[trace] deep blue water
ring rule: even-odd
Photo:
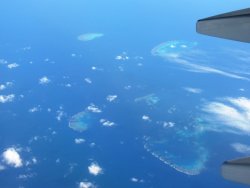
[[[247,155],[249,151],[238,153],[230,144],[241,143],[249,146],[249,132],[244,132],[238,127],[235,134],[228,132],[225,122],[212,121],[215,116],[209,116],[210,120],[205,121],[203,106],[214,101],[226,104],[227,96],[238,100],[240,96],[250,99],[249,80],[239,79],[209,72],[201,73],[176,63],[177,59],[169,59],[151,55],[151,49],[161,43],[174,40],[181,41],[197,42],[196,52],[201,52],[190,62],[248,78],[249,62],[241,60],[236,50],[242,50],[246,59],[249,55],[250,46],[244,44],[202,36],[195,33],[195,23],[197,19],[247,6],[243,1],[235,3],[219,2],[179,2],[168,2],[160,0],[148,1],[84,1],[47,1],[35,2],[27,0],[21,2],[7,1],[0,2],[0,59],[6,60],[8,64],[0,64],[0,85],[12,81],[12,86],[0,91],[0,95],[16,94],[13,101],[0,104],[0,150],[1,156],[0,165],[5,167],[0,173],[0,188],[31,187],[78,187],[81,181],[91,182],[98,187],[150,187],[155,188],[176,187],[246,187],[224,180],[220,174],[220,166],[223,161]],[[207,158],[199,174],[191,175],[176,170],[151,154],[155,153],[167,160],[171,159],[178,165],[190,164],[194,170],[192,155],[201,147],[206,148]],[[69,128],[67,124],[73,115],[86,109],[92,103],[99,107],[102,113],[91,113],[97,122],[89,122],[88,130],[80,133]],[[2,153],[11,147],[15,148],[22,159],[23,165],[19,168],[15,168],[5,162]],[[76,38],[82,33],[104,33],[104,36],[90,41],[80,41]],[[135,99],[153,94],[159,98],[159,103],[150,105],[144,100],[137,103]],[[88,166],[94,161],[104,170],[97,177],[89,173]],[[98,121],[102,118],[115,122],[115,127],[103,127]],[[39,79],[46,75],[51,81],[46,85],[39,84]],[[162,128],[163,122],[174,122],[174,128]],[[202,89],[201,93],[187,92],[186,87]],[[107,95],[118,95],[112,103],[106,100]],[[129,60],[119,61],[115,59],[119,55],[128,56]],[[80,145],[74,142],[75,137],[87,140]],[[18,68],[8,69],[7,65],[13,63],[19,64]],[[37,112],[28,112],[32,107],[39,107]],[[59,112],[64,113],[59,122],[56,118]],[[144,148],[147,144],[151,146],[151,153]],[[145,115],[150,117],[149,121],[141,119]],[[85,78],[91,79],[92,84],[86,83]],[[197,127],[204,127],[204,131],[197,131]],[[210,127],[215,127],[219,130],[206,130]],[[239,113],[248,112],[240,107]],[[133,182],[130,178],[136,178],[139,182]],[[37,163],[32,164],[32,158],[36,159]],[[185,148],[187,142],[191,148]],[[233,125],[239,125],[236,120]],[[72,87],[65,87],[68,83]],[[19,175],[26,175],[23,179]],[[198,118],[203,119],[199,123]],[[170,154],[165,153],[171,150]]]

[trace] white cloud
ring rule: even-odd
[[[88,145],[92,148],[96,146],[96,143],[93,142]]]
[[[10,70],[11,69],[19,67],[19,64],[15,63],[10,63],[12,64],[8,64],[7,66]]]
[[[7,64],[8,62],[6,60],[2,59],[0,59],[0,64]]]
[[[47,76],[43,76],[43,77],[39,79],[39,84],[45,85],[51,82],[51,81]]]
[[[250,81],[250,79],[243,76],[240,76],[234,73],[232,73],[215,68],[205,65],[201,64],[207,61],[211,61],[207,53],[198,49],[193,49],[193,48],[186,45],[181,45],[179,51],[177,50],[179,49],[172,49],[177,47],[173,45],[171,46],[173,47],[169,46],[169,51],[168,53],[166,49],[166,53],[162,54],[157,52],[158,53],[154,54],[154,51],[155,47],[152,51],[153,55],[157,55],[161,56],[169,61],[176,63],[186,68],[186,70],[194,72],[203,73],[207,73],[220,75],[237,79],[240,79]],[[237,72],[233,69],[231,69],[232,71],[230,72]],[[227,67],[224,69],[228,69]]]
[[[33,156],[30,160],[25,161],[24,164],[26,166],[34,165],[38,163],[38,162],[37,158]],[[30,152],[30,148],[29,149],[28,147],[27,152]],[[30,140],[29,142],[31,143],[33,141]]]
[[[173,122],[163,122],[163,127],[166,128],[171,128],[175,126],[175,123]]]
[[[64,84],[66,85],[64,86],[69,88],[73,86],[70,84]]]
[[[123,72],[124,71],[124,67],[122,66],[118,66],[119,71]]]
[[[15,148],[12,147],[7,149],[3,152],[2,156],[3,158],[3,160],[6,164],[16,168],[24,166],[23,165],[22,160],[19,154]]]
[[[31,50],[31,46],[27,46],[22,48],[23,51],[27,51]]]
[[[191,93],[198,94],[202,92],[202,90],[198,88],[186,87],[183,89]]]
[[[92,80],[90,78],[86,78],[84,79],[86,83],[91,84],[92,84]]]
[[[64,178],[68,177],[69,175],[73,173],[74,170],[77,165],[77,163],[70,163],[68,164],[69,166],[68,171],[64,174]]]
[[[32,113],[40,111],[41,109],[40,105],[37,106],[32,108],[31,107],[28,111],[31,113]]]
[[[12,84],[14,83],[9,81],[5,83],[6,87],[7,85],[8,87],[14,85]]]
[[[139,181],[138,178],[132,177],[130,180],[133,182],[138,182]]]
[[[88,110],[91,112],[96,113],[100,113],[103,111],[97,107],[97,106],[92,103],[87,107],[87,111]]]
[[[250,99],[244,98],[245,97],[242,97],[238,98],[227,98],[227,100],[237,107],[246,112],[249,117],[250,115]]]
[[[32,173],[28,174],[20,174],[18,177],[18,179],[26,180],[30,178],[32,178],[36,175]]]
[[[142,60],[145,59],[141,56],[135,56],[134,59],[137,60]]]
[[[217,131],[226,131],[240,134],[244,133],[245,134],[250,134],[250,99],[244,97],[241,97],[237,98],[225,98],[223,99],[224,103],[215,101],[216,102],[210,102],[203,106],[202,110],[207,113],[206,114],[205,118],[209,121],[211,126],[210,129],[213,129]]]
[[[59,109],[61,110],[57,110],[56,113],[57,114],[56,119],[59,121],[61,121],[64,116],[66,116],[66,114],[63,110]]]
[[[3,90],[7,89],[7,87],[10,87],[14,84],[11,82],[7,82],[4,84],[0,84],[0,91]]]
[[[38,136],[34,136],[30,139],[29,140],[30,145],[31,143],[39,140],[41,138]]]
[[[130,58],[127,56],[123,56],[119,55],[114,58],[117,60],[124,60],[122,61],[127,60]]]
[[[135,183],[143,183],[145,181],[143,179],[139,179],[135,177],[133,177],[129,180]]]
[[[168,113],[170,114],[174,113],[177,109],[175,105],[174,105],[168,109]]]
[[[85,139],[81,138],[75,138],[74,140],[76,144],[80,144],[85,142]]]
[[[239,143],[234,143],[230,145],[232,146],[232,148],[236,151],[240,153],[246,154],[250,154],[250,146],[248,145],[243,144]]]
[[[129,60],[130,59],[129,56],[128,57],[126,52],[124,52],[120,55],[117,55],[115,58],[115,60],[122,61]]]
[[[93,183],[89,182],[85,182],[87,181],[83,182],[80,182],[79,184],[79,188],[96,188],[96,187]]]
[[[4,103],[11,102],[14,100],[15,96],[14,94],[9,94],[11,95],[0,95],[0,103]]]
[[[0,87],[0,91],[6,89],[6,86],[3,84],[1,84]]]
[[[82,34],[77,37],[77,39],[81,41],[86,41],[84,42],[88,41],[91,41],[98,38],[102,37],[105,35],[102,33],[84,33],[86,34]]]
[[[112,127],[116,124],[115,123],[110,121],[106,119],[100,119],[100,122],[103,126],[108,127]]]
[[[106,98],[107,101],[111,102],[115,100],[118,96],[116,95],[108,95]]]
[[[103,71],[103,68],[98,67],[94,66],[93,67],[92,65],[91,70],[96,71]]]
[[[125,91],[126,90],[129,90],[133,87],[130,85],[126,85],[128,86],[124,86]]]
[[[101,167],[96,163],[94,162],[95,163],[91,163],[91,164],[88,168],[89,173],[95,176],[96,176],[103,173],[103,171]]]
[[[179,57],[171,57],[171,59],[175,62],[184,66],[190,71],[194,72],[205,73],[217,74],[220,75],[237,79],[246,80],[250,81],[248,78],[240,76],[239,75],[227,72],[214,68],[207,66],[195,64],[190,62],[190,61],[183,59],[182,59]]]
[[[32,159],[33,164],[37,164],[38,161],[37,160],[34,156]]]
[[[142,118],[142,120],[147,121],[151,121],[150,117],[146,115],[143,115]]]
[[[119,55],[114,58],[117,60],[122,60],[122,56]]]

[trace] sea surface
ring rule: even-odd
[[[36,187],[59,188],[108,188],[117,187],[121,188],[136,187],[150,188],[225,187],[240,188],[245,186],[224,180],[220,174],[220,168],[223,161],[249,155],[250,151],[249,137],[250,133],[249,119],[250,109],[250,45],[200,35],[195,32],[195,24],[198,19],[238,9],[246,8],[248,4],[244,1],[231,2],[225,1],[191,1],[135,0],[108,1],[86,0],[63,1],[47,0],[40,1],[25,0],[21,1],[0,1],[0,188],[31,188]]]

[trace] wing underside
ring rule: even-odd
[[[246,184],[250,185],[250,157],[245,157],[247,158],[243,158],[227,161],[225,161],[222,166],[221,170],[222,176],[226,179],[240,183]]]
[[[197,32],[207,35],[216,37],[234,40],[244,42],[250,42],[250,8],[246,9],[231,12],[214,16],[203,19],[198,20],[196,27]]]

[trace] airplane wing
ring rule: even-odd
[[[203,19],[198,20],[196,25],[196,29],[198,33],[221,38],[234,40],[244,42],[250,43],[250,8],[246,9],[231,12],[210,17]],[[222,175],[225,179],[245,184],[250,185],[250,156],[245,158],[241,158],[233,160],[226,161],[222,164],[221,171]]]
[[[227,161],[224,162],[221,168],[221,172],[223,177],[228,180],[234,181],[236,182],[250,185],[250,157],[245,157],[247,158],[243,158]]]
[[[234,40],[244,42],[250,42],[250,8],[240,10],[227,13],[214,16],[203,19],[198,20],[196,25],[196,29],[198,33],[221,38]]]

